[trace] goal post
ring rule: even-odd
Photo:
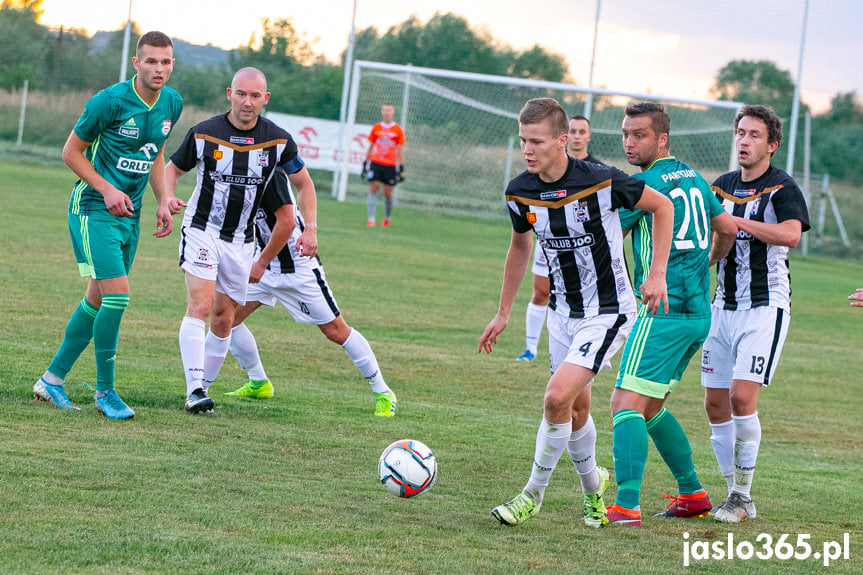
[[[406,133],[404,156],[406,181],[398,186],[397,199],[403,205],[444,213],[503,219],[502,193],[509,179],[526,169],[518,145],[517,114],[527,100],[536,97],[553,97],[561,103],[569,115],[581,114],[590,117],[592,131],[591,154],[630,173],[634,170],[627,162],[622,151],[620,131],[624,108],[630,101],[650,101],[664,104],[671,118],[670,140],[672,153],[695,168],[709,181],[736,165],[733,136],[733,119],[742,105],[736,102],[699,100],[583,87],[569,84],[366,61],[354,61],[346,122],[344,129],[349,138],[358,138],[357,127],[379,122],[381,104],[390,103],[396,107],[396,117]],[[340,200],[363,201],[369,186],[356,176],[350,176],[352,159],[345,155],[339,167],[338,187],[332,194]],[[585,109],[591,99],[591,110]]]

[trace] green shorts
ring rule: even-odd
[[[97,279],[106,279],[128,275],[136,252],[139,236],[139,219],[116,217],[109,214],[70,214],[68,216],[69,229],[74,253],[81,276]]]
[[[625,345],[615,387],[620,388],[654,398],[664,398],[679,382],[685,369],[706,338],[710,327],[710,317],[692,319],[672,318],[658,314],[657,316],[643,315],[643,310],[639,310],[639,315]]]

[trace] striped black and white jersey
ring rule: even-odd
[[[254,241],[254,226],[250,223],[277,165],[290,173],[298,172],[304,165],[297,153],[297,145],[289,133],[264,117],[260,117],[255,127],[249,130],[240,130],[230,124],[227,113],[206,120],[191,128],[179,148],[171,157],[171,162],[184,171],[197,167],[196,186],[184,214],[183,226],[200,229],[216,235],[225,242],[248,243]]]
[[[294,273],[298,268],[307,267],[321,267],[321,262],[317,255],[311,258],[307,257],[301,257],[295,246],[304,229],[304,221],[298,209],[295,196],[285,173],[281,170],[277,170],[267,190],[255,215],[254,221],[256,230],[255,237],[258,251],[262,250],[268,244],[277,219],[275,213],[280,207],[287,204],[294,205],[295,227],[286,244],[268,264],[267,269],[277,273]]]
[[[729,310],[742,310],[764,306],[778,307],[790,312],[790,298],[791,292],[788,247],[768,244],[743,231],[738,231],[737,240],[726,258],[719,261],[717,271],[717,287],[712,305]],[[792,178],[783,170],[770,166],[766,172],[758,178],[749,182],[742,181],[740,170],[721,175],[711,187],[725,209],[731,215],[755,221],[773,224],[791,220],[800,220],[803,233],[810,229],[806,203],[802,193]]]
[[[525,171],[510,182],[506,191],[506,199],[513,228],[518,234],[533,230],[548,262],[550,285],[549,307],[564,316],[574,318],[591,317],[602,314],[623,314],[635,312],[637,308],[624,257],[622,231],[616,209],[622,206],[633,208],[641,197],[645,184],[615,168],[569,158],[567,170],[561,179],[552,183],[543,182],[538,176]]]

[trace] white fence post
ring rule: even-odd
[[[17,136],[16,147],[20,148],[22,144],[24,123],[26,110],[29,80],[24,80],[21,103],[21,108],[19,117],[18,132]]]

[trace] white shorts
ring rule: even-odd
[[[203,230],[182,226],[181,231],[181,240],[179,246],[179,261],[181,269],[195,277],[216,282],[216,291],[226,295],[240,305],[245,304],[248,281],[255,249],[254,243],[234,244],[223,240]]]
[[[285,307],[296,322],[322,325],[333,321],[340,313],[333,295],[326,281],[323,268],[319,266],[309,267],[297,267],[295,273],[280,273],[266,270],[259,283],[248,284],[247,301],[258,301],[263,305],[271,307],[278,301]]]
[[[634,312],[620,315],[604,314],[586,318],[567,318],[551,310],[546,318],[549,335],[549,349],[551,373],[553,374],[562,362],[575,364],[597,373],[603,368],[611,369],[610,360],[623,345],[635,322],[637,314]]]
[[[710,331],[703,345],[701,379],[703,387],[729,389],[733,379],[751,381],[768,386],[776,369],[786,337],[791,315],[781,308],[766,306],[742,310],[729,310],[713,307]]]
[[[539,241],[535,241],[532,269],[532,273],[535,275],[547,278],[549,277],[549,272],[548,265],[545,253],[540,245]]]

